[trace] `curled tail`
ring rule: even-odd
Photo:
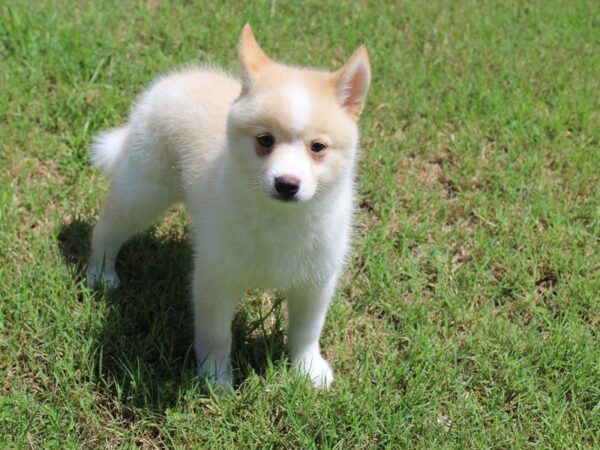
[[[117,168],[122,160],[126,150],[128,138],[128,126],[116,128],[108,130],[96,136],[91,147],[91,159],[93,164],[103,170],[106,175],[113,176]]]

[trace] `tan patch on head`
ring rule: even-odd
[[[314,92],[318,98],[333,98],[340,108],[346,112],[356,122],[362,111],[371,80],[371,68],[367,49],[363,44],[353,54],[343,68],[334,72],[327,72],[315,70],[299,69],[279,64],[270,59],[260,47],[255,38],[248,22],[242,30],[239,42],[239,57],[242,68],[243,92],[246,93],[258,85],[262,85],[263,88],[274,88],[286,83],[294,84],[298,79],[302,79],[300,85]]]
[[[262,159],[278,152],[278,146],[302,142],[303,148],[315,166],[322,166],[332,159],[338,162],[334,167],[344,167],[340,164],[340,158],[345,158],[354,152],[357,139],[357,127],[352,115],[340,103],[332,73],[316,70],[298,68],[282,65],[271,61],[260,69],[251,80],[239,100],[239,107],[236,117],[236,130],[255,140],[261,133],[271,133],[275,138],[275,145],[267,150],[254,143],[256,155]],[[324,143],[326,147],[322,152],[313,152],[310,145],[315,141]]]
[[[318,140],[323,135],[335,134],[339,130],[344,130],[355,125],[344,119],[351,119],[350,115],[346,114],[338,102],[335,89],[331,82],[331,77],[330,73],[313,70],[300,69],[274,64],[264,71],[255,87],[255,91],[259,96],[263,93],[268,93],[263,105],[265,122],[269,126],[274,126],[290,138],[294,133],[311,140]],[[299,97],[304,94],[308,97],[306,101],[309,110],[300,112],[301,116],[306,113],[306,120],[297,120],[299,111],[293,111],[294,106],[305,107]],[[299,122],[303,122],[301,129],[293,129]]]

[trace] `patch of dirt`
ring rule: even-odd
[[[472,251],[464,245],[458,245],[457,243],[453,242],[451,246],[452,254],[452,258],[451,262],[452,266],[451,273],[456,273],[462,266],[473,259]]]
[[[395,180],[398,184],[405,185],[411,185],[417,180],[425,189],[439,189],[441,199],[447,200],[456,197],[460,191],[460,187],[448,177],[448,168],[454,166],[452,155],[447,148],[442,148],[440,151],[426,159],[422,157],[410,154],[401,160],[395,174]]]
[[[553,269],[548,267],[544,267],[541,271],[541,277],[535,282],[536,288],[536,292],[539,296],[544,297],[548,295],[556,295],[556,288],[559,281],[558,276]]]

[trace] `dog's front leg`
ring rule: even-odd
[[[292,363],[300,373],[308,375],[317,388],[328,388],[333,380],[333,372],[328,362],[321,356],[320,351],[319,339],[324,323],[327,310],[336,286],[337,276],[333,276],[326,283],[317,285],[305,285],[297,286],[287,291],[289,321],[288,340]]]
[[[219,388],[230,388],[233,383],[233,377],[230,358],[232,339],[231,327],[235,306],[239,296],[239,292],[230,286],[218,285],[213,282],[208,282],[206,277],[201,270],[196,269],[194,277],[193,289],[195,326],[195,348],[199,377],[207,377],[208,382]]]

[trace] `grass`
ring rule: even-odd
[[[503,2],[268,2],[194,5],[186,2],[4,2],[0,11],[0,440],[10,447],[52,448],[173,447],[224,448],[590,448],[600,446],[600,299],[599,4],[593,1]],[[195,379],[188,283],[191,260],[185,212],[175,209],[157,226],[135,237],[122,250],[118,265],[125,286],[115,292],[94,293],[85,288],[82,273],[89,249],[90,233],[108,184],[88,163],[87,148],[94,132],[123,122],[134,97],[157,75],[187,62],[211,62],[236,70],[235,44],[244,21],[250,21],[266,52],[286,62],[338,68],[360,42],[368,44],[375,77],[361,125],[364,144],[359,173],[360,198],[354,256],[329,313],[322,344],[338,375],[332,391],[318,393],[290,371],[285,346],[285,311],[276,295],[252,292],[240,307],[234,326],[238,390],[230,397],[210,398]]]

